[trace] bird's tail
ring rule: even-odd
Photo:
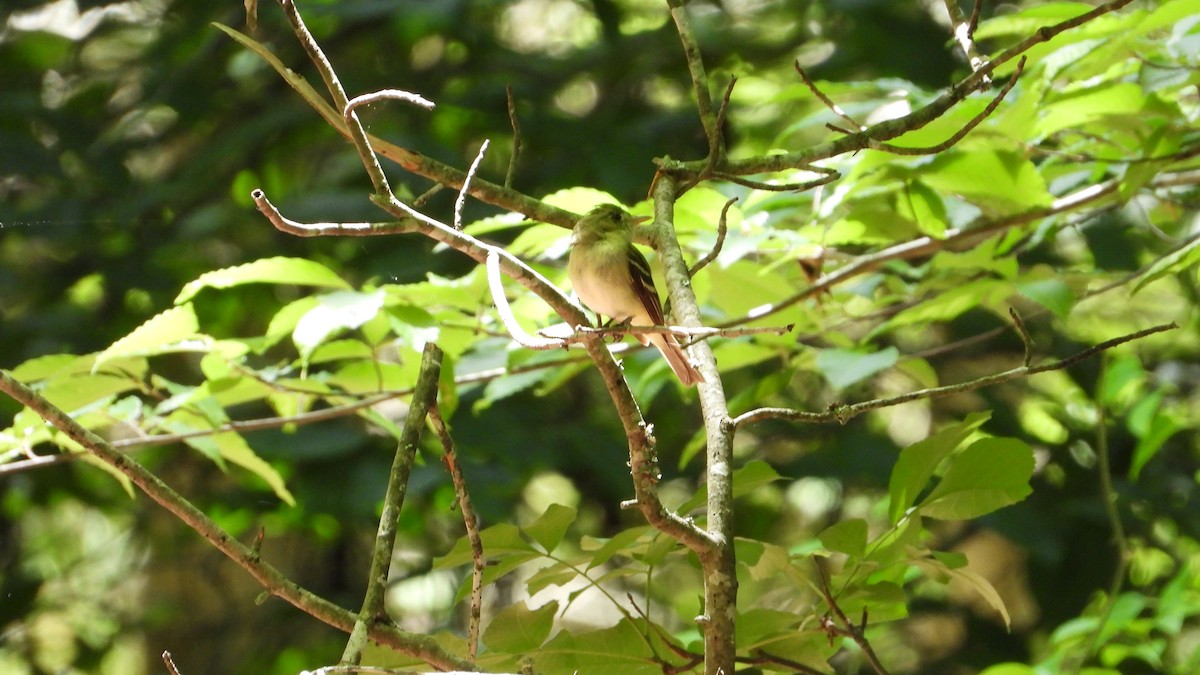
[[[684,385],[689,387],[705,381],[704,377],[692,364],[681,346],[673,335],[667,334],[647,334],[647,338],[662,354],[677,377]]]

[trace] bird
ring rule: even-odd
[[[574,240],[569,257],[568,274],[576,294],[585,306],[600,316],[608,316],[616,322],[642,326],[664,324],[662,307],[646,258],[633,244],[633,226],[640,221],[615,204],[601,204],[577,221],[574,227]],[[652,344],[660,351],[679,380],[688,387],[705,381],[703,375],[692,365],[675,336],[669,333],[640,333],[633,336],[643,345]]]

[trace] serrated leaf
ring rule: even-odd
[[[536,609],[531,609],[522,601],[504,608],[494,616],[483,633],[482,640],[490,651],[523,654],[532,652],[541,646],[549,636],[559,607],[557,601],[552,601]]]
[[[964,520],[978,517],[1022,500],[1032,491],[1029,483],[1034,467],[1034,458],[1031,448],[1022,441],[1011,438],[986,438],[975,442],[954,458],[944,477],[918,507],[924,516],[946,520]]]
[[[254,452],[241,435],[234,432],[223,432],[209,436],[189,439],[185,442],[209,456],[214,455],[243,468],[260,477],[274,492],[280,499],[290,506],[295,506],[295,499],[286,486],[282,477],[273,467]]]
[[[383,307],[385,295],[381,289],[368,293],[353,291],[340,291],[320,296],[315,305],[299,318],[292,333],[293,341],[302,357],[306,359],[316,348],[341,331],[356,329],[376,316]]]
[[[523,528],[524,532],[535,541],[542,546],[546,553],[552,553],[561,541],[568,528],[575,520],[577,513],[575,509],[561,504],[551,504],[537,520]]]
[[[894,347],[888,347],[880,351],[872,352],[838,349],[823,349],[818,351],[816,358],[816,366],[831,385],[838,389],[843,389],[891,367],[895,364],[899,356],[899,351]]]
[[[889,519],[892,524],[898,523],[933,476],[939,464],[990,417],[990,412],[972,413],[964,422],[947,426],[932,436],[909,446],[902,450],[892,472],[889,482]]]
[[[94,370],[107,361],[117,358],[129,356],[146,356],[188,349],[188,340],[197,340],[196,349],[200,349],[201,345],[207,338],[198,334],[198,321],[193,308],[190,304],[184,304],[164,311],[151,318],[101,352],[96,358]]]
[[[228,288],[244,284],[259,283],[281,284],[349,289],[350,285],[330,269],[318,263],[306,259],[282,257],[272,257],[236,266],[208,272],[185,285],[175,300],[175,304],[179,305],[188,301],[204,288]]]

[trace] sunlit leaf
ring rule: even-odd
[[[1033,452],[1024,442],[1011,438],[985,438],[973,443],[953,459],[944,477],[918,507],[924,516],[948,520],[961,520],[975,518],[1024,499],[1032,491],[1029,482],[1034,466]]]
[[[264,283],[348,289],[350,285],[328,268],[311,260],[298,258],[275,257],[262,259],[241,265],[207,272],[185,286],[175,300],[175,304],[179,305],[188,301],[205,288],[223,289],[250,283]]]

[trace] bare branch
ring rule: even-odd
[[[170,675],[181,675],[180,671],[177,668],[169,651],[163,651],[160,655],[169,674]]]
[[[479,520],[472,506],[464,478],[459,465],[453,439],[437,405],[433,405],[429,412],[430,423],[438,437],[443,448],[443,462],[450,474],[472,552],[473,565],[472,570],[472,584],[468,633],[468,659],[475,661],[478,649],[482,606],[484,555],[479,528]]]
[[[709,253],[695,263],[688,271],[688,277],[693,278],[698,272],[717,258],[723,246],[727,233],[727,213],[731,206],[737,201],[736,197],[729,199],[725,204],[722,209],[717,228],[717,237],[713,247]]]
[[[957,0],[944,0],[954,37],[967,59],[972,71],[977,71],[982,67],[984,60],[980,56],[973,38],[974,31],[978,20],[980,8],[980,1],[976,0],[970,20],[965,20]],[[985,75],[981,80],[981,84],[986,85],[990,83],[990,76]]]
[[[851,117],[838,105],[820,90],[806,72],[801,66],[798,59],[794,63],[794,67],[804,83],[815,96],[823,103],[835,114],[847,122],[855,129],[860,131],[866,128]]]
[[[527,333],[520,325],[512,311],[503,287],[503,278],[499,263],[500,258],[494,251],[489,253],[486,259],[486,269],[489,286],[497,312],[513,340],[525,348],[539,350],[562,348],[567,345],[562,339],[552,338],[538,338]]]
[[[901,146],[885,143],[872,143],[870,148],[901,155],[922,155],[939,153],[955,145],[979,124],[993,113],[999,104],[1011,90],[1022,73],[1026,62],[1025,56],[1019,62],[1016,70],[999,92],[980,113],[975,116],[957,132],[941,143],[932,146],[922,147],[913,147]],[[947,0],[948,3],[955,0]]]
[[[828,580],[820,558],[814,557],[813,561],[820,581],[820,589],[827,605],[842,623],[840,627],[827,619],[823,626],[834,634],[848,636],[858,645],[872,667],[878,675],[888,675],[888,671],[884,667],[865,636],[865,613],[862,627],[851,621],[837,603],[829,586]]]
[[[724,152],[723,138],[715,115],[706,72],[700,49],[692,31],[686,8],[682,0],[667,0],[671,15],[681,42],[691,77],[699,115],[709,146],[709,158],[722,156]],[[731,80],[730,89],[734,85]]]
[[[392,196],[392,191],[368,137],[350,103],[346,94],[331,64],[307,28],[295,5],[293,0],[280,0],[280,4],[298,39],[321,76],[336,108],[344,112],[346,128],[355,147],[373,184],[376,194]]]
[[[343,116],[348,125],[353,123],[352,115],[358,107],[386,100],[399,100],[430,110],[434,109],[436,104],[418,94],[396,89],[386,89],[361,95],[349,100],[343,110]]]
[[[522,137],[516,108],[516,104],[511,86],[506,84],[505,88],[509,120],[514,134],[513,139],[511,155],[503,186],[507,189],[511,189],[522,149]]]
[[[462,230],[462,210],[464,206],[469,185],[475,174],[489,146],[490,141],[485,139],[480,148],[468,171],[462,187],[460,189],[454,205],[453,216],[453,226],[455,230]]]
[[[216,548],[240,566],[265,587],[267,591],[326,624],[347,632],[353,629],[356,618],[354,614],[297,585],[276,568],[262,561],[254,551],[230,535],[182,496],[155,475],[16,379],[6,370],[0,369],[0,390],[31,409],[90,453],[124,475],[145,494],[205,538]],[[445,651],[432,637],[407,633],[391,625],[376,623],[369,628],[372,640],[445,669],[469,670],[473,665]]]
[[[889,407],[917,400],[938,398],[949,395],[977,390],[1015,379],[1053,370],[1064,369],[1111,348],[1157,333],[1179,328],[1175,321],[1146,329],[1100,343],[1069,357],[1038,366],[1023,366],[962,383],[924,389],[882,399],[875,399],[854,404],[831,404],[829,410],[823,413],[817,413],[781,408],[760,408],[743,413],[730,422],[736,428],[769,419],[774,419],[816,423],[845,422],[867,411]]]
[[[394,549],[400,512],[403,504],[416,451],[427,413],[435,406],[441,369],[442,351],[433,343],[426,343],[409,410],[402,429],[390,472],[367,578],[367,586],[363,602],[341,660],[341,664],[357,664],[366,645],[371,628],[387,618],[384,605],[387,580]]]
[[[1009,310],[1010,317],[1014,320],[1014,325],[1022,341],[1024,350],[1023,365],[1026,367],[1030,366],[1033,356],[1033,345],[1029,332],[1019,314],[1014,308],[1010,307]]]

